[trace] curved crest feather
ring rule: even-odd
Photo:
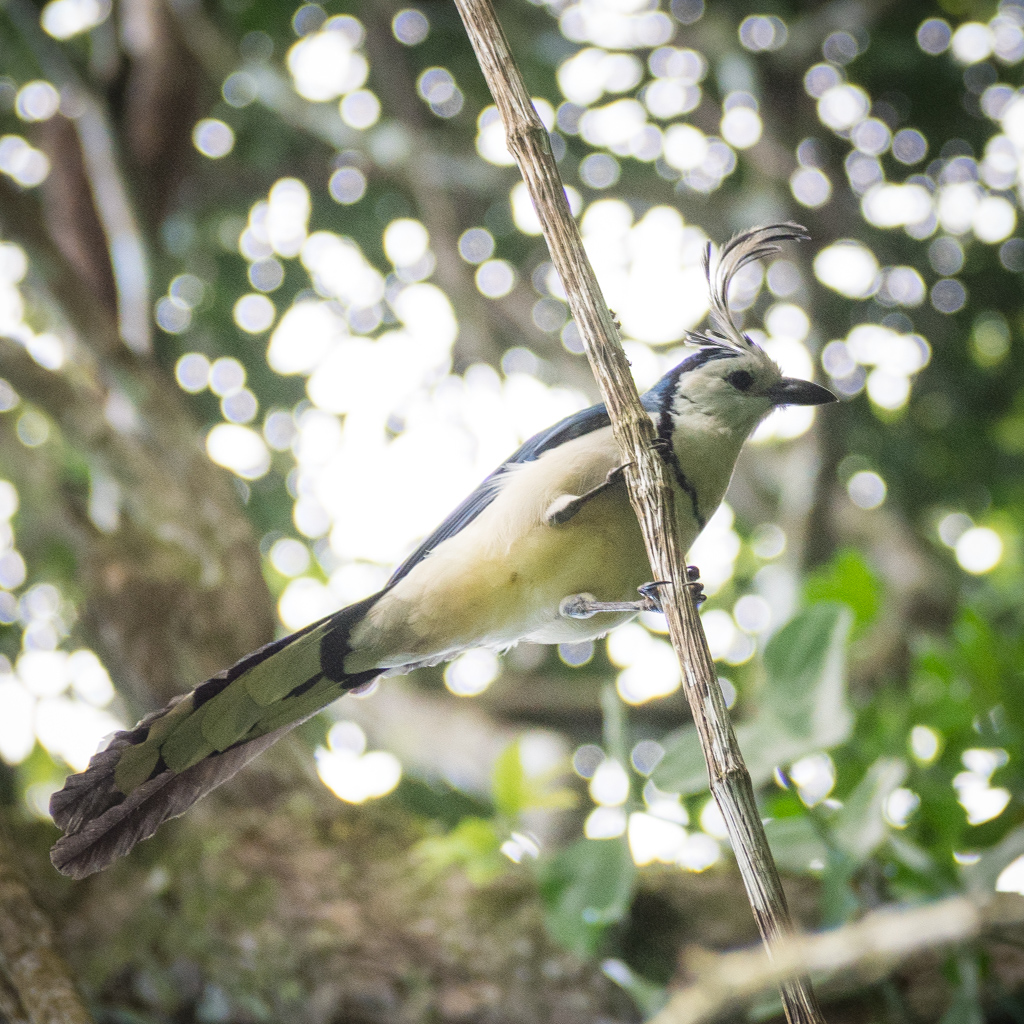
[[[729,287],[738,272],[749,263],[781,252],[781,242],[809,240],[810,236],[804,227],[791,221],[752,228],[735,235],[722,246],[712,271],[712,243],[708,243],[702,260],[709,289],[711,332],[687,332],[686,340],[696,345],[730,349],[741,352],[753,352],[757,347],[742,331],[734,319],[728,304]]]

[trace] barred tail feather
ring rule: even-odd
[[[51,861],[60,872],[74,879],[80,879],[107,867],[114,861],[130,852],[137,843],[152,836],[164,821],[182,814],[195,802],[228,779],[298,723],[294,722],[220,754],[211,755],[183,772],[176,773],[168,769],[146,782],[95,817],[83,815],[80,810],[96,802],[97,797],[108,803],[114,787],[112,782],[120,748],[111,747],[96,755],[85,773],[71,776],[50,807],[54,820],[68,832],[52,847]],[[79,819],[78,829],[69,828],[59,820],[61,806],[72,809],[67,821]]]
[[[280,737],[342,695],[381,674],[375,669],[346,674],[344,667],[350,631],[379,597],[379,593],[255,652],[143,719],[135,728],[117,733],[106,748],[95,755],[84,773],[71,776],[49,802],[52,819],[65,833],[51,851],[51,860],[62,873],[79,879],[104,868],[155,832],[162,822],[183,813],[197,800],[228,779]]]

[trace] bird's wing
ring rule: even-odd
[[[503,485],[511,466],[534,461],[546,452],[567,442],[608,426],[610,420],[604,404],[598,404],[574,414],[532,437],[483,481],[398,568],[389,580],[387,587],[392,587],[443,542],[459,533],[492,503]]]

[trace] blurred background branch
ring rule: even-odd
[[[1024,902],[1016,895],[988,901],[984,906],[961,896],[920,908],[874,911],[857,922],[823,934],[792,937],[775,947],[770,958],[762,949],[718,955],[695,949],[687,955],[688,971],[699,980],[695,984],[674,994],[666,1007],[651,1020],[650,1024],[705,1024],[722,1018],[728,1011],[777,986],[782,979],[805,974],[827,978],[844,971],[857,971],[864,978],[884,976],[897,962],[921,950],[959,943],[976,937],[986,926],[1020,926],[1024,919]]]

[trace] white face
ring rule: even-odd
[[[688,418],[692,415],[713,418],[715,428],[747,436],[778,402],[772,393],[783,379],[779,366],[759,349],[722,358],[714,358],[693,370],[680,376],[676,390],[676,413]]]

